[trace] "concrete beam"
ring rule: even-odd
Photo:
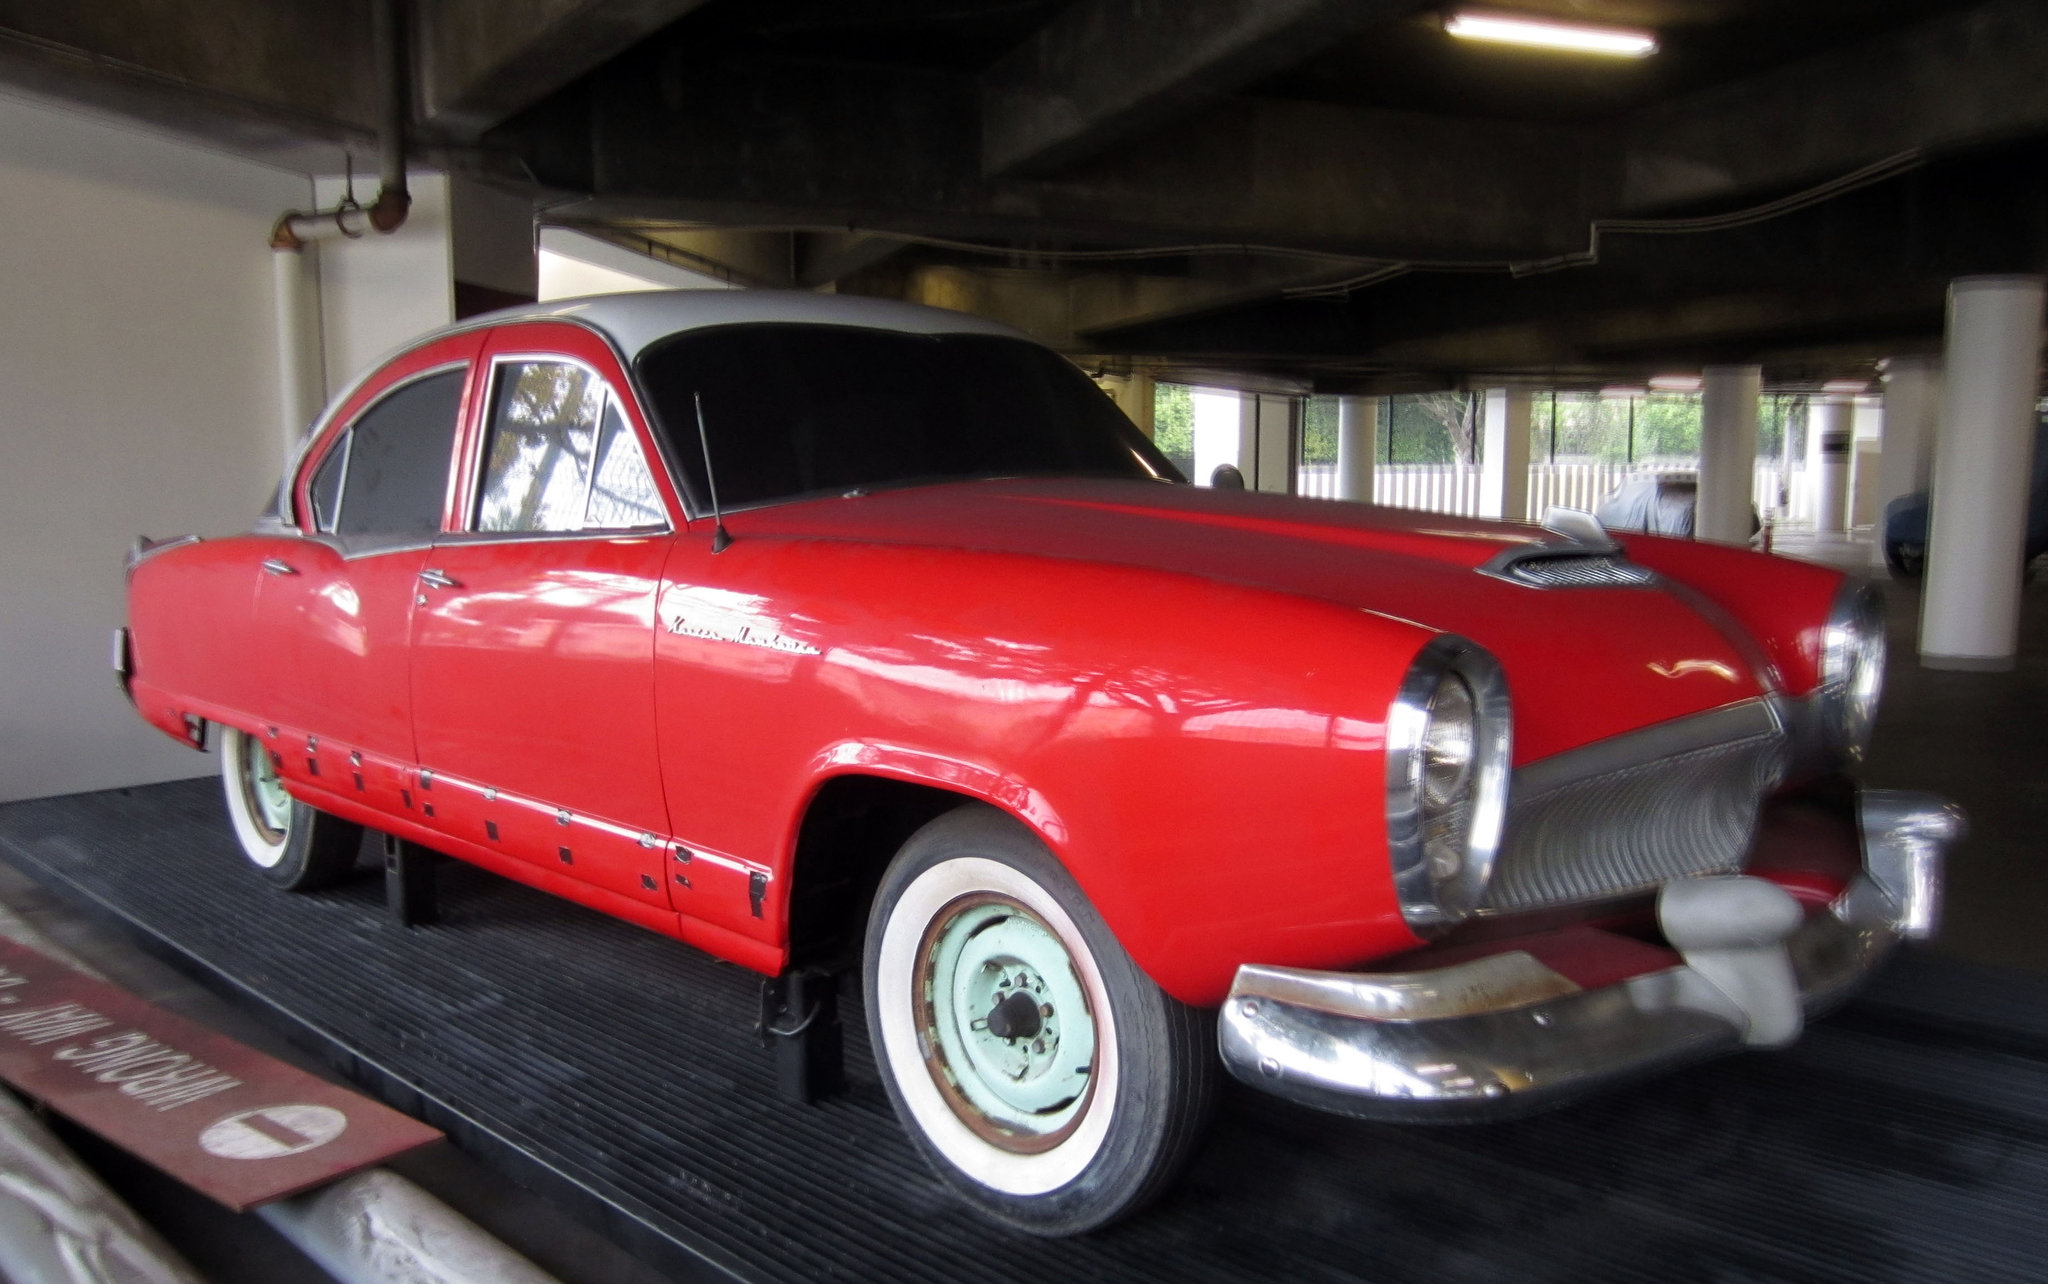
[[[904,249],[908,243],[899,239],[864,233],[806,233],[798,235],[796,249],[796,284],[803,288],[814,289],[829,285],[883,263]]]
[[[1949,11],[1932,20],[1739,81],[1671,100],[1636,115],[1621,129],[1622,205],[1632,212],[1821,180],[1911,149],[1938,151],[1998,142],[2048,127],[2048,12],[2035,0],[1997,0]]]
[[[133,0],[79,4],[71,0],[0,0],[0,81],[84,107],[127,115],[260,159],[307,169],[337,169],[345,145],[367,146],[374,129],[374,73],[367,0],[342,0],[319,6],[283,6],[264,0],[207,0],[203,16],[184,6]]]
[[[1080,0],[988,69],[981,78],[982,170],[986,175],[1050,172],[1090,156],[1188,110],[1298,62],[1346,35],[1422,7],[1412,0]]]
[[[678,52],[637,54],[593,84],[589,120],[553,134],[592,139],[588,173],[563,173],[559,185],[594,190],[594,200],[564,209],[564,217],[805,226],[912,232],[1031,246],[1069,244],[1249,243],[1387,256],[1539,256],[1583,247],[1588,168],[1577,130],[1541,124],[1459,119],[1278,100],[1232,99],[1174,123],[1147,141],[1044,180],[982,177],[974,122],[975,82],[962,77],[862,66],[752,64]],[[532,165],[545,181],[558,181],[539,157]]]
[[[424,0],[416,9],[417,64],[423,123],[455,136],[472,136],[535,103],[702,4],[705,0]]]

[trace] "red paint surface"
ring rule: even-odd
[[[794,842],[807,804],[832,777],[860,774],[921,782],[1000,806],[1032,826],[1062,858],[1141,967],[1183,1000],[1217,1002],[1241,962],[1340,968],[1415,947],[1392,897],[1385,852],[1383,721],[1404,670],[1436,631],[1463,633],[1500,657],[1513,697],[1517,764],[1752,696],[1780,684],[1796,694],[1813,684],[1812,647],[1840,575],[1710,545],[1632,538],[1631,553],[1688,588],[1537,590],[1476,573],[1496,553],[1543,536],[1533,527],[1141,482],[1027,481],[963,483],[795,503],[729,515],[733,546],[713,556],[706,522],[686,524],[662,478],[678,535],[441,541],[433,550],[327,563],[319,543],[288,535],[190,544],[144,560],[130,586],[138,707],[174,735],[185,712],[283,738],[282,775],[298,796],[772,972],[783,964]],[[609,351],[583,329],[548,323],[442,341],[401,359],[352,398],[345,420],[398,377],[451,359],[560,350],[629,390]],[[444,525],[457,533],[473,500],[484,381],[474,378]],[[262,657],[209,621],[251,619]],[[301,576],[267,578],[256,566],[267,555],[304,565]],[[414,593],[414,575],[430,564],[460,583]],[[635,409],[645,457],[661,457]],[[766,879],[757,915],[749,887]]]
[[[440,1138],[440,1131],[235,1042],[19,945],[0,940],[0,1077],[55,1110],[237,1212],[323,1184]],[[303,1116],[288,1108],[307,1106],[339,1113],[341,1127],[328,1139],[303,1129]],[[231,1158],[243,1128],[279,1153]]]

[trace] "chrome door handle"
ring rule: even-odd
[[[294,575],[298,573],[295,568],[288,563],[276,558],[266,558],[261,564],[263,569],[270,574],[277,576]]]
[[[418,577],[421,582],[437,588],[453,588],[460,587],[460,583],[440,570],[429,568],[421,572]]]

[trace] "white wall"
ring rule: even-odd
[[[595,294],[630,292],[675,288],[732,288],[728,283],[707,275],[694,272],[568,229],[546,227],[539,232],[538,299],[545,301]]]
[[[135,534],[226,533],[246,529],[272,492],[277,473],[279,407],[268,234],[278,212],[310,201],[307,179],[19,98],[0,99],[0,436],[0,801],[207,774],[212,763],[143,725],[119,693],[109,668],[109,635],[123,619],[123,555]]]
[[[372,233],[355,240],[331,238],[318,242],[318,271],[328,392],[337,395],[378,359],[426,331],[451,323],[454,319],[452,246],[449,181],[444,175],[417,173],[407,175],[413,204],[406,222],[389,235]],[[322,209],[339,200],[345,189],[341,177],[321,177],[313,184]],[[375,197],[378,182],[373,174],[356,178],[355,197],[366,205]]]

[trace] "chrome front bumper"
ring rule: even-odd
[[[1927,795],[1868,790],[1859,799],[1864,868],[1824,912],[1807,916],[1778,885],[1752,877],[1689,879],[1667,885],[1658,902],[1665,932],[1684,963],[1587,990],[1518,949],[1443,968],[1410,973],[1338,973],[1249,965],[1240,968],[1219,1020],[1220,1055],[1233,1075],[1260,1089],[1332,1112],[1377,1119],[1447,1121],[1508,1115],[1536,1109],[1618,1082],[1746,1046],[1778,1046],[1798,1036],[1802,1021],[1839,1003],[1899,940],[1929,938],[1938,926],[1942,856],[1964,831],[1961,812],[1951,804]]]

